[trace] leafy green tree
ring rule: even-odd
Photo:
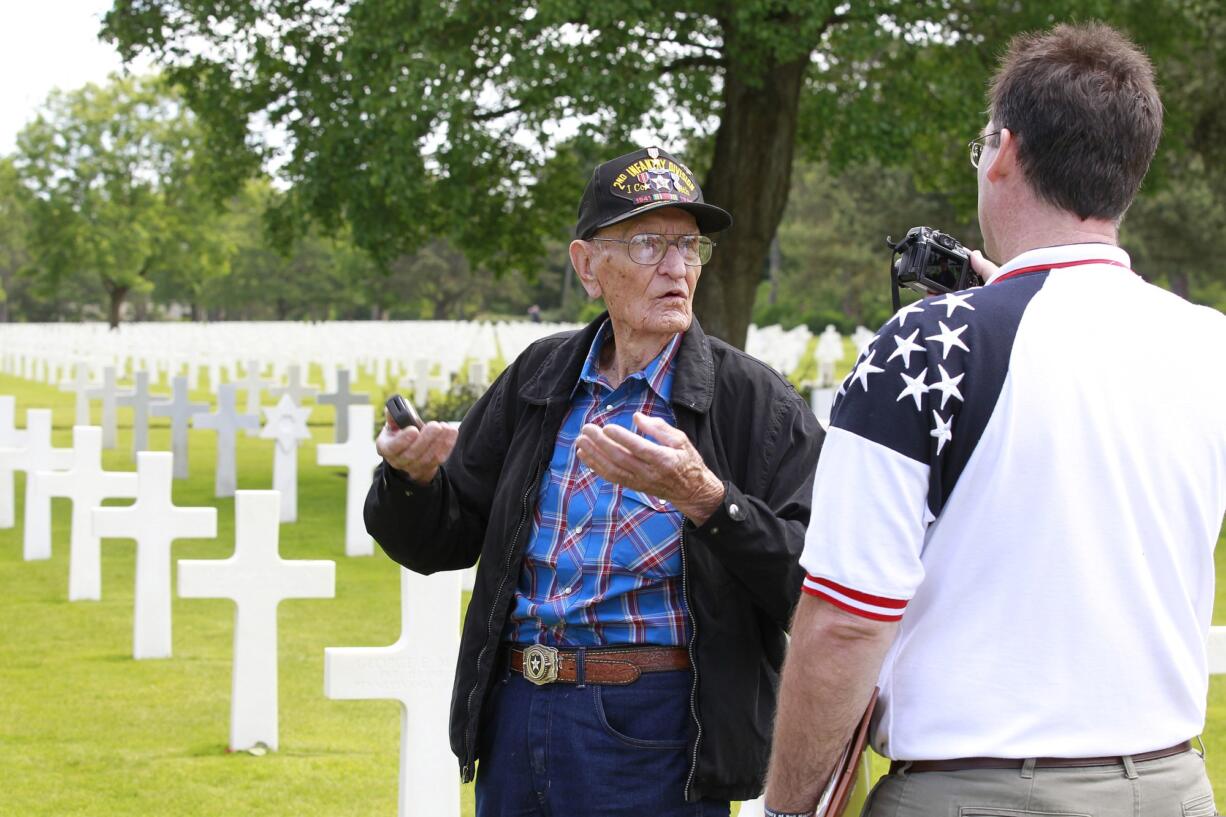
[[[0,322],[10,321],[10,299],[17,273],[27,262],[25,233],[28,229],[28,193],[21,184],[11,159],[3,156],[0,160]]]
[[[118,325],[121,307],[132,292],[149,292],[158,273],[183,278],[204,275],[217,256],[205,247],[213,231],[215,209],[197,187],[199,136],[189,112],[161,79],[113,76],[107,85],[90,84],[71,92],[53,92],[41,114],[19,134],[15,165],[31,196],[28,239],[29,268],[38,290],[46,295],[61,290],[69,279],[79,279],[105,295],[109,324]]]
[[[794,157],[837,169],[872,158],[914,166],[920,187],[959,184],[963,203],[973,194],[962,145],[982,125],[984,84],[1007,37],[1065,19],[1102,17],[1130,31],[1163,62],[1179,60],[1191,50],[1217,48],[1205,20],[1223,18],[1221,4],[1198,0],[1168,0],[1157,15],[1150,0],[1048,0],[1003,4],[972,0],[747,0],[729,4],[692,0],[533,1],[356,0],[340,4],[277,0],[256,4],[203,0],[116,0],[103,29],[126,57],[151,56],[184,86],[226,169],[260,159],[268,148],[252,141],[247,126],[261,117],[286,134],[289,153],[283,172],[292,186],[278,219],[284,228],[305,230],[309,220],[329,231],[348,223],[355,242],[384,264],[444,236],[478,268],[534,270],[548,238],[573,221],[574,206],[591,164],[578,157],[613,154],[629,146],[640,128],[687,149],[709,198],[729,207],[737,220],[706,270],[696,306],[707,330],[742,343],[767,252],[786,205]],[[1175,116],[1172,143],[1186,144],[1191,121]],[[583,149],[554,152],[562,138]]]

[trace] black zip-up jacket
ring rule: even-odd
[[[758,796],[763,788],[787,628],[804,578],[798,562],[809,517],[813,476],[824,433],[802,397],[770,367],[717,339],[707,337],[695,320],[684,336],[676,358],[671,404],[677,423],[727,489],[723,503],[703,525],[682,524],[683,589],[691,623],[690,657],[694,668],[691,701],[690,768],[685,795],[691,801],[706,798],[745,800]],[[604,315],[580,331],[554,335],[532,344],[501,375],[464,418],[455,448],[430,485],[421,487],[385,463],[378,467],[365,507],[366,528],[393,560],[419,573],[467,568],[480,559],[475,586],[463,629],[452,703],[450,738],[466,782],[474,777],[480,719],[518,579],[540,485],[587,354]]]

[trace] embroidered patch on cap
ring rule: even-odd
[[[637,206],[663,201],[692,202],[697,199],[698,186],[688,168],[668,158],[650,156],[633,161],[612,178],[609,191],[614,195],[630,201]]]

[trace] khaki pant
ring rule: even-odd
[[[883,778],[871,793],[861,817],[1213,817],[1217,812],[1202,756],[1192,751],[1171,757],[1136,763],[1127,757],[1123,763],[1103,767],[994,769],[951,772],[894,773]]]

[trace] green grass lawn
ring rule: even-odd
[[[68,501],[54,500],[53,559],[40,562],[23,562],[20,532],[22,476],[17,475],[18,527],[0,534],[0,815],[391,815],[395,813],[399,742],[398,704],[379,701],[331,701],[323,696],[323,650],[329,646],[382,646],[399,636],[399,585],[396,567],[384,557],[347,558],[343,546],[344,485],[340,469],[315,466],[315,444],[331,441],[331,407],[314,409],[311,442],[300,448],[299,522],[280,528],[283,557],[337,560],[335,600],[289,600],[280,607],[280,751],[262,757],[227,753],[233,608],[229,601],[174,599],[174,658],[136,662],[131,659],[134,548],[130,541],[106,540],[103,545],[103,601],[68,603],[67,598]],[[174,483],[177,505],[218,507],[218,539],[176,542],[173,558],[226,558],[233,549],[233,501],[212,499],[214,436],[209,432],[192,432],[191,479]],[[19,426],[29,406],[55,409],[55,444],[70,446],[73,396],[45,386],[0,375],[0,394],[16,395]],[[1206,742],[1219,801],[1226,802],[1226,678],[1213,679]],[[271,485],[272,441],[239,437],[239,489],[264,489]],[[128,412],[121,410],[120,448],[103,456],[108,470],[133,470]],[[1219,547],[1217,623],[1226,623],[1226,547]],[[169,451],[169,432],[165,419],[152,422],[151,447]],[[464,814],[472,815],[471,787],[463,787]],[[372,383],[357,383],[357,390],[375,391]]]

